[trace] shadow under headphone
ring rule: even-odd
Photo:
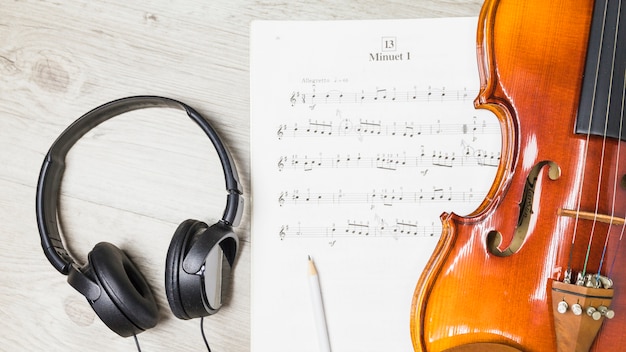
[[[156,325],[158,321],[157,304],[145,278],[125,253],[113,244],[102,242],[98,243],[88,255],[88,262],[83,265],[77,264],[63,244],[57,219],[59,191],[65,166],[65,159],[72,146],[89,131],[101,123],[115,116],[135,110],[154,107],[165,107],[183,110],[207,135],[218,153],[225,177],[227,193],[226,207],[221,220],[211,226],[197,220],[187,220],[179,225],[172,238],[166,258],[165,279],[165,290],[170,307],[174,315],[182,320],[206,316],[217,312],[222,304],[222,292],[236,258],[239,240],[231,227],[239,225],[243,207],[242,191],[233,160],[215,131],[202,116],[186,104],[169,98],[153,96],[136,96],[119,99],[97,107],[79,118],[64,131],[53,144],[45,157],[38,180],[36,196],[36,213],[41,242],[46,257],[57,270],[68,277],[69,284],[86,297],[88,301],[102,321],[112,330],[123,337],[133,336]]]

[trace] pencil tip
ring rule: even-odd
[[[308,260],[311,261],[311,257],[312,256],[308,255]]]
[[[308,261],[308,269],[309,275],[317,275],[317,270],[313,261],[310,255],[308,255],[309,260]]]

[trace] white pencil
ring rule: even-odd
[[[322,352],[331,352],[330,344],[326,322],[322,298],[318,275],[315,265],[311,257],[308,257],[309,263],[308,273],[309,279],[309,286],[314,312],[320,350]]]

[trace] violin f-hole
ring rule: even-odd
[[[499,257],[508,257],[518,252],[528,236],[529,225],[533,211],[533,206],[536,201],[535,196],[535,191],[537,183],[541,170],[548,165],[548,176],[551,180],[555,180],[559,178],[561,172],[559,167],[554,161],[541,161],[532,168],[527,177],[522,198],[519,204],[519,212],[517,224],[514,235],[508,247],[503,250],[499,248],[502,242],[502,235],[499,231],[495,230],[490,231],[487,236],[487,247],[490,253]]]

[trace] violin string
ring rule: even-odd
[[[619,128],[619,134],[620,138],[617,143],[616,163],[615,170],[613,192],[612,203],[611,216],[613,220],[616,212],[615,208],[616,204],[616,197],[618,189],[619,171],[619,167],[621,147],[621,135],[623,126],[623,122],[622,120],[623,116],[624,98],[624,94],[622,97],[622,114],[620,119]],[[609,241],[611,237],[612,221],[608,227],[604,245],[598,269],[597,275],[599,278],[603,266],[608,246]],[[626,222],[623,225],[618,243],[620,243],[623,235]],[[612,271],[613,266],[616,258],[617,258],[617,252],[612,263],[609,271]],[[626,89],[626,84],[624,86]],[[607,274],[610,276],[610,273]],[[625,76],[626,78],[626,71]]]
[[[589,120],[586,138],[582,167],[580,169],[581,173],[580,180],[581,187],[577,196],[576,214],[574,222],[573,236],[571,241],[567,271],[571,272],[574,249],[574,247],[578,231],[579,216],[580,212],[583,192],[583,187],[585,176],[584,171],[586,167],[588,156],[589,146],[591,131],[591,127],[593,112],[595,105],[595,98],[598,86],[598,82],[600,69],[600,60],[602,49],[602,45],[600,45],[598,49],[597,56],[598,59],[596,64],[595,73],[595,79],[593,89],[590,111],[589,112]],[[608,0],[606,0],[604,8],[600,39],[603,43],[608,5]],[[585,276],[585,270],[583,270],[582,275]]]
[[[607,116],[605,120],[605,124],[603,136],[598,179],[596,191],[596,197],[594,213],[586,254],[582,272],[584,277],[586,273],[592,245],[595,235],[595,231],[597,223],[598,212],[601,193],[602,180],[604,163],[605,159],[606,143],[607,139],[608,117],[608,108],[607,110]]]
[[[624,234],[626,230],[626,221],[624,221],[621,230],[616,251],[610,266],[608,269],[607,274],[610,277],[612,274],[613,270],[616,260],[619,256],[621,246],[623,242],[622,241]],[[626,103],[626,67],[624,73],[624,82],[622,92],[621,112],[620,119],[620,132],[621,130],[622,122],[624,118],[624,110]],[[616,179],[617,177],[617,173],[619,168],[616,166]],[[624,217],[626,220],[626,213]],[[619,143],[621,146],[621,141]],[[619,146],[618,149],[619,151]]]
[[[621,139],[623,123],[622,119],[623,113],[624,96],[622,94],[622,107],[619,125],[619,131],[617,141],[617,150],[615,168],[613,191],[611,206],[611,219],[614,219],[615,213],[616,198],[618,187],[619,169],[621,145]],[[617,19],[614,41],[614,49],[611,71],[611,77],[607,109],[607,120],[610,106],[613,86],[613,77],[616,77],[615,72],[615,65],[617,52],[618,36],[621,20],[621,0],[618,4]],[[599,277],[603,266],[609,241],[611,237],[612,221],[607,228],[607,231],[600,261],[597,273],[597,277]]]
[[[614,42],[612,50],[611,67],[607,98],[602,146],[598,180],[596,194],[596,198],[593,221],[583,268],[583,276],[586,272],[593,241],[595,236],[599,206],[602,188],[602,180],[606,153],[607,135],[613,85],[615,74],[615,61],[616,61],[619,26],[620,21],[619,21],[621,6],[621,0],[618,4],[617,22],[615,27]],[[606,249],[606,244],[609,238],[610,228],[609,224],[601,261],[602,263]],[[599,276],[601,263],[597,271]],[[615,197],[615,188],[613,191]],[[621,130],[620,132],[620,139],[621,137]],[[618,141],[618,147],[620,144]]]

